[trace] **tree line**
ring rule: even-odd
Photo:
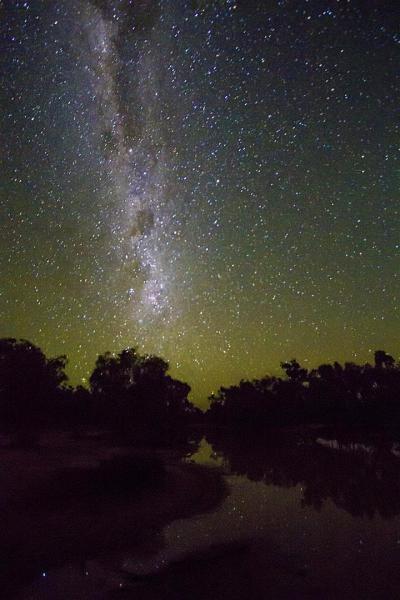
[[[48,359],[40,348],[27,340],[5,338],[0,340],[0,425],[6,426],[19,425],[33,427],[53,425],[90,427],[99,426],[130,430],[134,426],[142,426],[152,429],[179,429],[197,423],[256,429],[262,427],[318,423],[375,424],[400,422],[400,366],[392,356],[381,350],[375,351],[374,364],[337,363],[323,364],[312,370],[305,369],[295,359],[280,364],[285,374],[281,377],[267,376],[261,379],[243,380],[237,385],[220,388],[217,394],[211,396],[208,410],[204,413],[189,400],[190,385],[168,375],[169,363],[157,356],[139,354],[135,348],[127,348],[117,354],[107,353],[98,356],[94,369],[90,376],[88,388],[69,386],[66,371],[67,359],[64,355]]]
[[[295,359],[280,364],[286,377],[266,377],[250,381],[242,380],[238,385],[220,388],[217,394],[210,397],[210,406],[206,414],[207,421],[216,424],[256,428],[268,425],[283,426],[297,424],[376,424],[400,422],[400,366],[391,355],[382,350],[377,350],[374,355],[374,364],[359,365],[352,362],[327,364],[323,364],[312,370],[305,369]]]
[[[93,372],[90,376],[88,389],[80,386],[74,388],[68,385],[68,378],[65,371],[67,363],[66,355],[48,359],[41,349],[28,341],[11,338],[0,339],[0,424],[32,427],[53,425],[72,426],[101,426],[128,429],[133,425],[156,427],[183,426],[194,419],[201,412],[188,399],[189,385],[168,375],[169,364],[158,356],[139,354],[135,348],[124,349],[118,354],[107,353],[98,356]]]

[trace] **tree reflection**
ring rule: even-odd
[[[377,514],[388,519],[400,514],[400,459],[392,452],[392,443],[386,441],[366,440],[366,443],[353,443],[347,440],[324,443],[324,440],[281,437],[272,439],[266,442],[265,437],[242,438],[214,431],[207,434],[207,439],[215,451],[226,460],[232,473],[245,476],[252,481],[262,481],[266,484],[289,488],[298,485],[302,486],[302,504],[318,510],[329,500],[355,517],[366,516],[372,518]]]

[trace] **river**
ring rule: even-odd
[[[214,435],[203,438],[195,453],[185,459],[189,464],[198,463],[222,473],[230,491],[218,505],[187,518],[175,519],[163,528],[161,544],[138,547],[133,551],[100,560],[87,561],[84,565],[67,565],[55,572],[45,573],[19,597],[38,598],[98,598],[183,599],[268,598],[399,598],[400,592],[400,463],[397,445],[392,442],[371,440],[339,440],[322,437],[267,440]]]

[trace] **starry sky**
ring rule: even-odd
[[[192,400],[205,408],[209,393],[244,378],[279,372],[279,361],[295,357],[308,368],[330,360],[371,360],[374,349],[383,348],[397,357],[400,353],[399,76],[400,37],[394,2],[359,0],[3,0],[0,5],[0,336],[24,337],[41,346],[48,355],[68,354],[71,383],[85,382],[99,353],[134,345],[142,352],[159,354],[170,362],[172,374],[192,385]]]

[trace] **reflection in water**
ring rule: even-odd
[[[209,434],[207,438],[216,454],[228,465],[232,474],[243,475],[253,481],[263,481],[265,484],[288,488],[300,485],[302,489],[302,503],[320,510],[326,500],[331,499],[336,506],[345,510],[353,516],[364,516],[373,517],[376,513],[385,518],[391,518],[400,513],[400,461],[391,443],[383,442],[352,442],[340,443],[336,440],[313,439],[289,438],[268,440],[255,437],[244,439],[233,435]]]
[[[225,467],[225,460],[224,456],[215,451],[205,438],[202,439],[195,449],[188,456],[189,461],[209,467]]]
[[[156,519],[154,544],[126,545],[124,551],[86,561],[79,574],[66,565],[59,573],[52,571],[28,592],[31,598],[50,597],[55,600],[73,597],[84,599],[137,598],[141,600],[189,599],[194,600],[260,600],[266,598],[397,598],[400,585],[398,563],[400,556],[400,461],[396,444],[370,439],[339,440],[325,437],[287,436],[253,439],[212,432],[199,445],[193,444],[191,456],[185,462],[215,466],[209,482],[206,473],[199,488],[195,489],[196,476],[190,483],[193,464],[184,465],[185,482],[178,465],[173,495],[179,494],[184,505],[190,490],[192,504],[202,509],[174,511],[176,517]],[[231,493],[226,497],[222,494],[207,504],[201,498],[208,498],[218,479],[218,470],[224,474]],[[167,497],[158,494],[151,509],[153,515],[166,508]],[[150,534],[153,528],[143,527]]]

